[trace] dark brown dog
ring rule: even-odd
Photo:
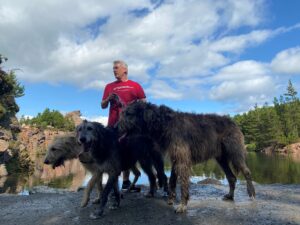
[[[255,198],[255,190],[252,181],[251,174],[246,164],[245,159],[246,152],[244,144],[244,137],[237,125],[228,117],[211,114],[206,115],[189,113],[177,112],[165,106],[157,106],[151,103],[137,102],[128,106],[122,113],[118,126],[121,133],[126,133],[129,135],[136,133],[146,135],[157,141],[161,148],[169,154],[172,165],[171,175],[169,181],[169,196],[168,203],[173,204],[175,197],[175,192],[177,177],[180,177],[181,183],[181,202],[179,206],[176,210],[178,213],[186,211],[186,208],[189,196],[189,179],[192,165],[198,163],[205,161],[211,158],[215,158],[225,173],[230,187],[229,193],[224,196],[224,200],[233,200],[236,181],[236,177],[229,166],[230,162],[236,171],[241,171],[247,182],[247,188],[248,194],[251,198]]]

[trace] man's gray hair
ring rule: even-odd
[[[127,70],[128,68],[128,66],[124,61],[120,60],[116,60],[112,63],[115,65],[115,64],[119,64],[126,68]]]

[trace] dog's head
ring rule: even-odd
[[[91,150],[93,144],[100,140],[102,136],[103,130],[105,130],[104,126],[102,124],[95,122],[90,122],[86,120],[84,120],[81,124],[76,127],[76,139],[78,144],[82,146],[84,151],[87,152]]]
[[[55,137],[53,141],[50,144],[47,150],[46,157],[45,155],[44,163],[50,165],[54,168],[60,166],[64,164],[65,160],[72,159],[77,157],[76,153],[80,151],[74,135],[66,135],[64,136],[59,136]]]

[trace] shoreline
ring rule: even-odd
[[[106,207],[103,217],[97,220],[91,220],[88,215],[98,206],[90,204],[85,208],[80,208],[80,203],[83,191],[73,192],[62,189],[49,189],[47,193],[41,189],[29,195],[0,194],[0,205],[1,209],[0,213],[1,223],[7,225],[20,224],[24,225],[41,224],[53,225],[90,224],[104,224],[127,225],[143,224],[144,225],[162,225],[171,224],[175,225],[184,224],[200,224],[219,225],[240,224],[244,225],[261,224],[300,224],[300,184],[290,185],[275,184],[269,185],[265,185],[255,184],[256,192],[256,199],[253,201],[247,196],[245,184],[238,184],[236,189],[234,202],[230,202],[221,200],[223,196],[228,190],[228,185],[206,184],[191,184],[190,193],[190,199],[187,212],[183,214],[175,214],[173,206],[167,205],[166,199],[159,190],[154,198],[145,198],[144,195],[148,188],[143,185],[141,193],[124,193],[124,197],[121,201],[120,209],[115,210],[111,210]],[[91,199],[95,196],[93,192]]]

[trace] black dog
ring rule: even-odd
[[[118,185],[118,177],[121,171],[127,170],[135,166],[136,162],[138,161],[145,172],[148,176],[150,185],[150,190],[147,196],[153,196],[156,188],[156,178],[152,170],[152,165],[155,167],[160,186],[164,186],[164,190],[167,191],[167,178],[164,172],[164,161],[156,143],[151,138],[140,135],[133,135],[129,137],[126,137],[119,141],[118,133],[116,129],[106,128],[101,124],[96,122],[89,122],[85,120],[76,129],[77,142],[83,145],[84,151],[90,151],[97,164],[99,169],[108,174],[109,177],[106,185],[103,190],[100,202],[100,208],[95,213],[90,216],[93,218],[97,218],[102,215],[106,204],[109,193],[113,188],[116,202],[114,206],[118,207],[120,203],[120,195]]]
[[[227,116],[220,116],[212,114],[198,114],[178,112],[171,109],[165,106],[157,106],[151,103],[137,102],[127,106],[122,112],[118,125],[119,131],[131,135],[135,133],[140,133],[147,135],[153,139],[160,145],[163,152],[167,152],[170,157],[172,165],[171,175],[169,180],[170,186],[168,203],[172,205],[175,199],[177,178],[179,177],[181,182],[181,202],[176,212],[180,213],[186,211],[186,208],[189,196],[189,179],[192,165],[206,161],[214,157],[223,170],[229,183],[229,193],[224,196],[224,200],[233,200],[236,181],[236,177],[230,167],[230,163],[237,172],[241,171],[247,182],[247,188],[248,194],[251,198],[255,198],[255,190],[252,182],[251,173],[246,164],[246,151],[244,143],[244,137],[238,126]]]

